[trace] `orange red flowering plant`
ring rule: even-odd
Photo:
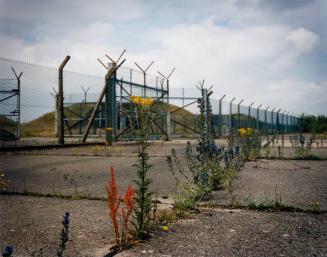
[[[118,189],[114,169],[111,165],[110,170],[110,178],[107,185],[108,203],[109,215],[112,224],[114,228],[116,243],[118,248],[121,249],[124,245],[126,243],[129,230],[129,220],[133,212],[134,208],[134,198],[135,192],[133,188],[129,185],[125,193],[124,202],[125,206],[120,209],[121,199],[122,201],[122,196],[118,194]],[[122,226],[120,230],[118,218],[119,214],[122,218]]]

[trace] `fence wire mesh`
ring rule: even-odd
[[[15,141],[20,144],[25,143],[47,144],[51,142],[56,142],[57,127],[56,90],[58,86],[58,69],[9,59],[0,57],[0,136],[1,144]],[[167,81],[157,76],[146,74],[134,69],[122,67],[116,73],[116,94],[117,132],[120,136],[119,139],[133,139],[132,135],[125,132],[130,124],[128,120],[129,110],[128,104],[130,95],[149,96],[160,102],[155,108],[153,122],[150,133],[155,138],[159,138],[168,132],[168,124],[167,113],[170,112],[170,125],[171,137],[189,137],[198,136],[199,131],[198,114],[198,100],[201,96],[200,90],[193,88],[177,88],[170,86],[168,98],[167,91]],[[287,113],[255,108],[233,102],[211,98],[213,118],[212,122],[216,136],[226,136],[233,129],[248,127],[258,129],[267,134],[282,132],[289,133],[296,131],[300,123],[300,119]],[[63,75],[64,93],[64,123],[65,137],[78,141],[84,132],[91,113],[99,97],[99,93],[104,86],[105,81],[103,77],[92,76],[68,71],[64,71]],[[104,98],[92,124],[90,133],[91,137],[102,137],[105,133],[106,107]],[[16,76],[22,73],[19,81]]]
[[[12,89],[14,88],[18,90],[18,81],[14,72],[15,71],[17,75],[21,73],[19,94],[20,104],[17,104],[18,97],[13,98],[9,101],[0,101],[1,129],[11,133],[6,127],[14,121],[16,128],[15,139],[31,137],[54,137],[54,117],[55,103],[50,93],[53,87],[57,86],[57,70],[38,65],[21,62],[5,58],[0,58],[0,81],[6,81],[7,87],[9,80]],[[8,118],[8,110],[11,113],[15,112],[20,115],[16,119]],[[5,97],[3,91],[1,91],[1,98]],[[1,83],[1,87],[3,88],[3,83]],[[4,111],[7,115],[3,115]]]

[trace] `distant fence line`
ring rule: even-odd
[[[56,137],[56,92],[58,85],[58,69],[14,60],[0,57],[0,140],[25,138],[30,137]],[[129,95],[146,95],[163,102],[161,107],[156,109],[156,120],[158,127],[151,130],[153,138],[160,137],[163,132],[167,130],[167,116],[168,108],[164,106],[169,102],[172,122],[170,124],[171,137],[188,137],[195,136],[198,129],[197,115],[198,111],[196,100],[200,97],[201,93],[197,88],[176,88],[170,86],[169,95],[165,95],[167,84],[160,76],[146,75],[146,87],[142,87],[145,79],[141,72],[133,69],[122,67],[116,73],[116,100],[118,133],[126,129],[128,125],[127,117],[122,115],[121,109],[126,107]],[[231,129],[237,129],[243,127],[249,127],[258,129],[265,133],[290,133],[298,130],[300,125],[300,118],[288,112],[264,107],[258,109],[253,107],[226,101],[211,98],[213,117],[212,122],[216,136],[223,136],[228,134]],[[78,136],[83,132],[88,115],[96,102],[100,91],[104,84],[104,78],[82,74],[74,72],[64,71],[64,98],[66,127],[65,131],[67,136]],[[99,112],[92,126],[92,135],[102,135],[101,131],[105,125],[105,106]],[[80,120],[81,122],[71,130],[66,129]],[[19,89],[17,83],[17,76],[21,73]],[[81,87],[85,89],[90,88],[90,92],[84,93]],[[129,134],[126,139],[131,139]],[[75,94],[69,92],[81,92]]]

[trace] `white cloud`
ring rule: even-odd
[[[77,2],[53,3],[47,8],[54,10],[44,11],[47,5],[37,6],[37,10],[42,15],[37,21],[37,30],[40,36],[36,42],[23,40],[19,33],[9,36],[0,32],[0,55],[57,67],[67,53],[72,57],[65,69],[90,74],[104,75],[105,71],[96,60],[97,56],[106,61],[104,54],[118,56],[123,48],[136,49],[132,52],[127,52],[127,65],[135,70],[134,60],[145,68],[152,60],[156,60],[149,72],[154,73],[159,70],[167,74],[172,67],[177,67],[171,82],[172,87],[193,87],[200,80],[205,79],[208,86],[215,84],[215,97],[217,98],[224,94],[247,100],[245,104],[252,101],[289,108],[301,109],[297,102],[310,106],[304,101],[307,95],[326,92],[321,90],[327,86],[316,81],[311,83],[309,78],[302,80],[292,73],[298,62],[317,49],[317,47],[324,39],[319,30],[315,30],[302,24],[296,25],[276,21],[276,13],[272,13],[269,8],[259,9],[260,1],[254,0],[249,2],[231,0],[218,3],[209,1],[205,4],[196,2],[196,9],[204,16],[198,20],[179,21],[175,24],[168,23],[156,24],[159,10],[156,4],[151,9],[137,1],[96,1],[95,5],[82,1],[79,14]],[[36,11],[29,9],[20,17],[15,7],[9,7],[5,19],[17,17],[18,22],[31,22]],[[176,9],[164,10],[160,9],[160,16],[169,21],[172,15],[185,15],[177,5]],[[296,17],[303,15],[310,6],[301,5],[296,11]],[[292,16],[295,11],[290,6],[287,10],[287,16]],[[316,105],[316,110],[324,108],[323,102]],[[56,33],[48,35],[48,31],[60,28]],[[109,9],[108,18],[104,14],[108,4]],[[62,19],[54,19],[62,11]],[[144,11],[153,12],[150,16]],[[55,35],[58,31],[63,34]],[[135,45],[141,46],[139,50]],[[67,23],[67,28],[63,27]]]
[[[313,32],[301,27],[294,30],[287,36],[287,40],[288,40],[293,44],[295,49],[298,54],[306,53],[311,51],[318,45],[319,39],[319,35]]]
[[[327,91],[327,81],[322,81],[318,83],[317,82],[300,80],[293,80],[286,79],[282,80],[278,80],[268,83],[266,89],[257,97],[260,99],[265,99],[267,105],[269,105],[280,108],[300,114],[303,112],[309,114],[320,114],[324,112],[324,108],[326,99]],[[317,106],[320,107],[318,111]],[[266,96],[269,95],[269,98]],[[278,103],[278,106],[275,104]]]
[[[105,44],[110,36],[112,36],[114,29],[113,25],[108,22],[98,21],[88,26],[80,29],[69,35],[69,38],[73,41],[91,43]]]

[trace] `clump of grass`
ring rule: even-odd
[[[295,207],[290,205],[285,204],[280,200],[274,199],[276,200],[266,200],[268,199],[262,200],[256,200],[249,196],[248,196],[246,200],[247,204],[247,208],[253,210],[265,211],[266,210],[283,211],[287,211],[289,212],[298,210],[299,209]]]

